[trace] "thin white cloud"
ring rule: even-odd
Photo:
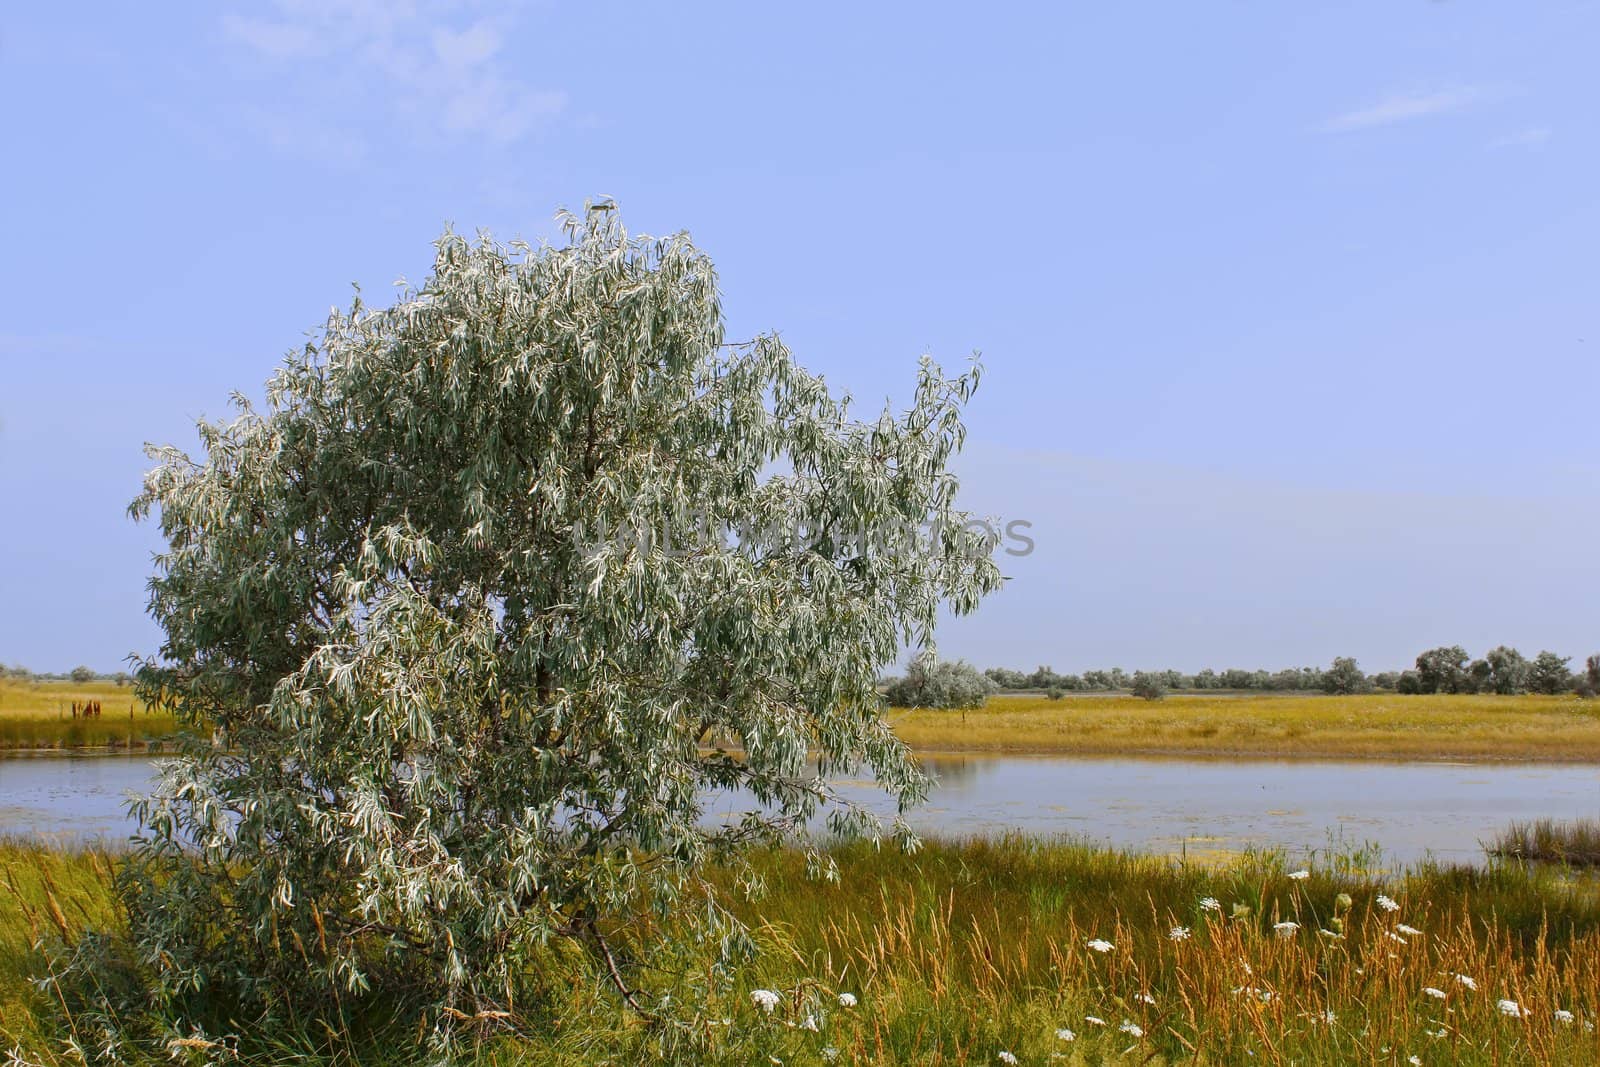
[[[1520,147],[1538,147],[1543,145],[1551,138],[1553,131],[1547,127],[1531,127],[1521,131],[1501,137],[1489,142],[1488,147],[1493,148]]]
[[[515,5],[484,8],[477,3],[440,0],[383,3],[372,0],[277,0],[270,15],[225,15],[220,23],[224,38],[290,77],[308,99],[287,102],[269,131],[274,144],[293,138],[286,130],[305,123],[309,150],[330,140],[327,124],[318,127],[305,112],[307,100],[329,113],[384,114],[425,140],[442,134],[484,138],[501,144],[518,140],[561,113],[567,104],[564,92],[526,83],[514,67],[501,58]]]
[[[226,36],[247,46],[262,55],[281,60],[316,55],[319,44],[314,33],[306,26],[232,14],[223,15],[221,22]]]
[[[1320,127],[1327,132],[1344,132],[1370,128],[1417,120],[1462,109],[1480,101],[1490,94],[1482,87],[1458,86],[1427,91],[1394,93],[1371,105],[1330,118]]]

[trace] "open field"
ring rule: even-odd
[[[176,729],[176,721],[166,712],[148,712],[135,698],[131,688],[108,682],[77,683],[60,681],[38,682],[0,679],[0,750],[56,748],[142,747],[149,742],[170,736]],[[100,700],[103,714],[95,719],[72,719],[69,708],[73,701]]]
[[[1165,755],[1488,760],[1501,759],[1600,762],[1600,701],[1568,696],[1424,695],[1367,694],[1352,696],[1253,694],[1183,694],[1152,702],[1124,695],[1070,695],[1054,702],[1042,696],[1006,695],[991,697],[986,708],[972,711],[895,710],[889,716],[897,733],[918,751],[1042,753],[1069,755]]]
[[[1600,892],[1592,879],[1510,865],[1483,870],[1423,868],[1387,883],[1333,867],[1296,880],[1271,856],[1250,857],[1223,868],[1198,867],[1063,844],[1013,840],[933,844],[915,857],[859,845],[836,850],[840,884],[809,881],[798,853],[777,850],[755,860],[771,892],[742,908],[764,949],[736,986],[719,986],[705,960],[645,954],[651,931],[642,923],[615,934],[651,964],[639,974],[646,988],[686,995],[696,985],[712,988],[708,1012],[671,1042],[626,1017],[586,956],[557,946],[534,964],[538,972],[516,1019],[520,1036],[490,1038],[478,1051],[485,1063],[824,1063],[838,1063],[995,1064],[1006,1051],[1022,1063],[1569,1064],[1600,1061]],[[115,857],[0,846],[0,1053],[18,1046],[20,1063],[79,1062],[61,1049],[69,1037],[91,1047],[101,1040],[94,1019],[80,1008],[68,1019],[24,979],[44,966],[31,942],[115,924],[107,887]],[[346,1005],[344,1018],[306,1019],[268,1034],[222,1019],[201,1020],[211,1038],[238,1039],[239,1061],[255,1063],[413,1063],[419,1021]],[[166,1063],[169,1034],[150,1034],[131,1062]],[[757,987],[779,995],[770,1015],[751,1001]],[[179,1055],[184,1062],[223,1062],[198,1046]]]
[[[1056,702],[1039,695],[997,695],[984,709],[965,712],[896,709],[889,713],[897,733],[919,751],[1080,755],[1161,755],[1494,760],[1498,758],[1600,763],[1600,701],[1569,696],[1399,695],[1378,693],[1349,696],[1262,693],[1176,694],[1155,703],[1111,693],[1070,695]],[[0,749],[142,746],[173,734],[178,725],[168,713],[148,713],[136,705],[130,689],[109,683],[25,682],[0,681]],[[101,699],[105,714],[98,720],[74,720],[63,710],[74,700]]]

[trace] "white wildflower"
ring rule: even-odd
[[[847,992],[841,992],[838,996],[838,1003],[845,1008],[853,1008],[857,1006],[858,1000],[854,994]]]
[[[1319,928],[1319,934],[1330,939],[1340,939],[1345,935],[1325,928]]]
[[[1445,1000],[1447,995],[1443,990],[1430,986],[1423,989],[1425,994],[1436,999]]]
[[[808,1014],[805,1018],[799,1025],[800,1029],[812,1032],[818,1032],[820,1028],[815,1016]]]
[[[1212,912],[1221,912],[1221,903],[1215,897],[1204,897],[1199,902],[1199,906],[1203,911]]]
[[[1191,932],[1189,928],[1184,926],[1175,926],[1170,929],[1168,937],[1172,940],[1177,941],[1186,940],[1190,938]]]
[[[1455,981],[1459,984],[1470,990],[1476,991],[1478,987],[1476,981],[1472,977],[1459,973],[1455,975]]]
[[[1419,936],[1424,932],[1419,929],[1406,924],[1400,923],[1395,928],[1398,932],[1407,936]]]
[[[1292,938],[1300,928],[1300,924],[1293,921],[1282,921],[1284,922],[1275,923],[1273,928],[1279,938]]]
[[[1107,1025],[1106,1020],[1096,1016],[1090,1015],[1086,1015],[1085,1018],[1086,1023],[1097,1026],[1103,1026]]]
[[[1569,1024],[1573,1022],[1575,1017],[1571,1011],[1563,1009],[1556,1009],[1554,1012],[1554,1018],[1559,1022]]]
[[[1516,1001],[1508,999],[1501,999],[1497,1001],[1497,1010],[1501,1013],[1508,1016],[1516,1018],[1522,1017],[1523,1013],[1521,1006]]]
[[[1379,894],[1376,899],[1378,906],[1384,910],[1391,913],[1399,910],[1400,905],[1387,895]]]
[[[826,1061],[831,1062],[837,1059],[839,1053],[837,1048],[829,1045],[821,1050],[822,1058]]]
[[[1003,1050],[998,1053],[999,1062],[1009,1065],[1016,1065],[1019,1061],[1015,1055],[1008,1051]]]
[[[1419,1056],[1413,1054],[1408,1057],[1408,1062],[1416,1067],[1421,1067],[1422,1063],[1423,1062]]]
[[[1393,931],[1386,930],[1384,933],[1386,937],[1401,944],[1409,944],[1409,942],[1403,937]]]
[[[1150,1005],[1154,1005],[1157,1003],[1155,998],[1147,993],[1141,992],[1135,996],[1135,999],[1140,1002]]]
[[[1336,1015],[1331,1009],[1325,1009],[1320,1016],[1321,1021],[1329,1025],[1333,1025],[1336,1021]]]
[[[1435,1038],[1443,1038],[1448,1036],[1448,1030],[1442,1026],[1436,1030],[1424,1030],[1428,1035]]]
[[[756,989],[751,994],[751,998],[755,1005],[770,1014],[777,1006],[781,999],[778,993],[765,989]]]
[[[1055,1035],[1058,1040],[1066,1042],[1071,1042],[1076,1040],[1076,1034],[1071,1029],[1063,1028],[1058,1028]]]
[[[1119,1025],[1118,1030],[1135,1038],[1139,1038],[1144,1035],[1144,1031],[1140,1026],[1133,1022],[1125,1019]]]
[[[1102,954],[1107,953],[1113,950],[1114,945],[1106,940],[1097,938],[1086,941],[1086,946],[1092,950]]]
[[[1310,871],[1302,869],[1290,873],[1286,876],[1292,880],[1307,880],[1310,876]]]

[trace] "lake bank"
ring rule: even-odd
[[[886,713],[896,732],[921,755],[976,754],[1374,760],[1524,761],[1600,764],[1600,702],[1571,696],[1419,695],[1375,693],[1350,696],[1215,692],[1175,694],[1151,703],[1123,694],[1073,694],[1054,702],[1041,695],[999,694],[984,708],[965,712],[893,709]],[[133,751],[169,743],[180,727],[169,713],[136,710],[126,687],[75,687],[70,683],[0,683],[0,756],[28,751]],[[67,718],[71,700],[107,696],[104,716],[91,720]]]
[[[1411,696],[1377,693],[1346,696],[1287,694],[1182,694],[1150,702],[1124,695],[1072,695],[1053,701],[1042,696],[1001,694],[990,698],[986,707],[967,711],[893,709],[888,717],[897,734],[919,752],[1124,756],[1489,761],[1508,760],[1600,764],[1600,701],[1568,696],[1427,695]]]
[[[130,687],[107,681],[80,683],[64,681],[24,681],[0,679],[0,758],[16,752],[62,750],[87,751],[141,751],[169,741],[179,729],[175,716],[164,710],[150,710],[134,697]],[[73,714],[73,705],[95,702],[100,714],[90,717]]]

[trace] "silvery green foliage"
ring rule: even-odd
[[[934,657],[924,655],[916,658],[911,662],[904,677],[897,679],[888,686],[885,696],[890,706],[907,708],[968,709],[983,707],[997,688],[994,682],[964,660],[941,661]]]
[[[966,613],[1000,582],[987,541],[967,529],[946,464],[963,440],[960,410],[977,383],[977,367],[952,380],[924,359],[910,409],[860,421],[772,335],[728,345],[712,262],[686,238],[629,238],[609,204],[564,219],[568,244],[537,249],[443,236],[429,280],[381,311],[355,301],[271,378],[267,409],[202,427],[203,459],[159,448],[134,514],[157,513],[168,547],[151,582],[150,610],[166,633],[160,656],[141,667],[138,686],[202,730],[138,808],[144,835],[126,890],[137,945],[171,998],[204,988],[266,1005],[355,993],[399,980],[426,990],[441,1020],[513,1011],[520,969],[535,948],[560,937],[585,943],[631,998],[644,998],[608,950],[603,931],[645,904],[686,909],[706,860],[787,833],[828,805],[834,830],[877,833],[875,818],[835,801],[825,776],[863,764],[904,807],[922,797],[926,780],[882,720],[874,680],[904,644],[927,645],[941,606]],[[747,789],[765,808],[730,827],[701,821],[708,792]],[[721,914],[697,894],[696,914]]]

